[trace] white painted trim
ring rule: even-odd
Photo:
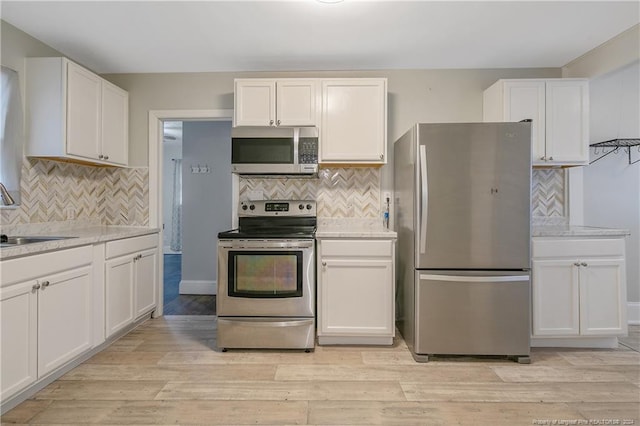
[[[585,348],[618,348],[618,337],[587,338],[583,337],[569,338],[533,338],[532,336],[530,346],[533,347],[552,347]]]
[[[640,325],[640,302],[628,302],[627,307],[627,321],[629,325]]]
[[[181,280],[179,287],[179,294],[202,295],[217,295],[217,281],[201,280]]]
[[[393,336],[318,336],[318,344],[321,345],[378,345],[389,346],[393,344]]]
[[[162,179],[162,161],[163,149],[162,145],[163,129],[163,121],[178,120],[188,121],[203,120],[233,121],[233,109],[217,109],[213,110],[149,110],[148,144],[149,184],[149,226],[161,229],[159,237],[163,242],[162,218]],[[159,278],[159,288],[157,292],[158,298],[153,317],[163,316],[163,281]],[[237,194],[240,180],[236,177],[232,181],[232,193]],[[158,276],[163,277],[164,265],[162,255],[158,264]],[[237,195],[235,195],[232,207],[232,217],[237,217]]]

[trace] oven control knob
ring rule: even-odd
[[[304,209],[304,205],[303,204],[299,204],[299,206],[298,206],[300,210],[303,210]]]
[[[251,204],[249,207],[249,209],[253,211],[254,209],[255,211],[255,205]]]
[[[248,208],[248,206],[246,205],[242,205],[242,209],[245,210],[249,209]]]
[[[311,204],[307,204],[306,207],[307,210],[311,210],[312,209],[312,205]]]

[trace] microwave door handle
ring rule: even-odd
[[[299,142],[300,128],[293,128],[293,164],[299,164]]]

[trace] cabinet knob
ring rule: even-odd
[[[580,262],[575,262],[574,265],[575,266],[579,267],[580,265],[581,267]]]
[[[42,287],[44,288],[49,286],[50,284],[50,282],[48,281],[43,281],[42,283]]]
[[[548,158],[550,159],[548,160],[553,161],[554,160],[552,156]]]
[[[585,262],[582,262],[580,265],[585,267],[589,265]]]
[[[322,262],[322,266],[325,267],[326,267],[327,263],[326,262]]]
[[[274,120],[270,120],[269,124],[272,126],[273,124],[274,126]]]
[[[37,283],[32,286],[32,291],[34,291],[34,292],[40,289],[41,287],[42,286],[38,283]]]
[[[384,154],[380,154],[380,159],[382,160],[384,158]]]
[[[277,125],[278,127],[281,123],[281,120],[277,120]]]
[[[99,155],[98,156],[99,159],[104,159],[104,155],[101,154]]]
[[[545,161],[546,161],[546,157],[544,156],[543,156],[539,159]]]
[[[108,157],[110,156],[106,155],[102,158],[106,160],[110,158]]]

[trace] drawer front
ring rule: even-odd
[[[320,253],[322,257],[327,256],[369,257],[388,257],[392,256],[393,241],[387,240],[320,240]]]
[[[1,287],[13,284],[17,282],[33,279],[85,265],[93,263],[93,250],[91,245],[67,249],[2,261],[0,267],[2,271]]]
[[[157,247],[158,243],[158,234],[151,234],[143,236],[129,238],[108,242],[106,244],[106,258],[108,259],[121,256],[128,254],[142,251],[148,249]]]
[[[604,238],[600,239],[596,238],[532,238],[532,254],[533,258],[560,257],[623,256],[625,251],[625,240],[622,238]]]

